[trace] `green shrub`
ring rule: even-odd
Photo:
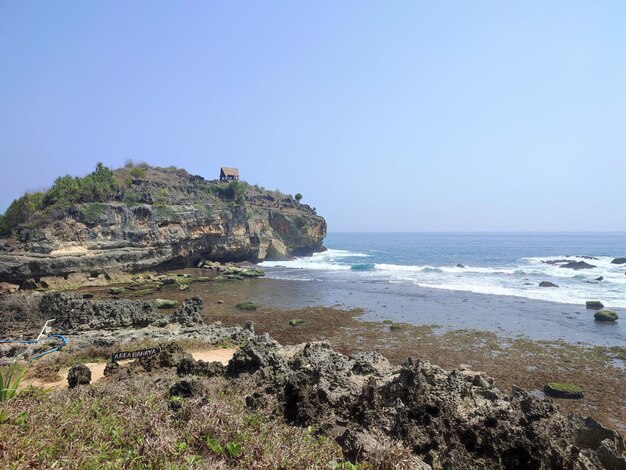
[[[95,202],[103,202],[111,198],[116,192],[119,185],[112,171],[99,162],[96,167],[95,171],[84,177],[74,177],[67,175],[56,179],[52,187],[47,191],[43,197],[42,202],[42,207],[61,206],[66,206],[78,203]]]
[[[294,197],[297,202],[299,203],[302,198],[303,197],[301,193],[296,193]]]
[[[101,216],[106,212],[107,208],[106,204],[98,203],[87,203],[80,209],[87,222],[94,224],[100,221]]]
[[[12,202],[0,220],[0,234],[7,234],[11,229],[16,227],[21,224],[33,221],[42,205],[43,192],[36,192],[34,193],[27,193]]]
[[[130,170],[130,174],[135,178],[140,178],[145,177],[146,173],[146,169],[142,167],[136,166]]]

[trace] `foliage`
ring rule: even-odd
[[[13,228],[21,224],[33,221],[41,207],[43,193],[39,192],[27,193],[12,202],[0,220],[0,234],[7,234]]]
[[[8,366],[0,367],[0,402],[8,401],[14,397],[28,367],[28,365],[22,365],[14,362],[12,365]]]
[[[122,201],[128,208],[139,205],[141,202],[141,195],[135,192],[131,191],[125,191],[123,196]]]
[[[87,222],[94,224],[100,221],[101,216],[106,212],[107,206],[101,203],[87,203],[80,209]]]
[[[135,167],[130,170],[130,174],[135,178],[141,178],[145,176],[146,174],[146,169],[142,167],[136,166],[138,167]]]
[[[230,181],[227,185],[219,184],[211,184],[205,186],[205,191],[209,193],[217,196],[224,200],[233,201],[238,204],[244,204],[245,202],[246,183],[238,181]]]
[[[103,202],[111,198],[116,192],[118,188],[118,183],[111,170],[102,164],[98,162],[95,171],[84,177],[74,177],[67,175],[56,179],[54,184],[45,194],[42,201],[42,207],[59,206],[68,206],[76,203],[97,202]]]
[[[301,193],[296,193],[294,197],[298,203],[301,201],[302,197],[303,197]]]
[[[0,234],[6,234],[19,225],[32,222],[43,216],[45,211],[64,208],[79,203],[105,202],[115,195],[120,186],[112,171],[99,162],[93,172],[84,177],[73,177],[68,175],[57,178],[51,188],[44,192],[27,193],[23,196],[13,201],[0,221]]]

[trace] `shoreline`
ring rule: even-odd
[[[256,281],[243,281],[237,288],[243,293],[256,297],[256,301],[269,307],[290,308],[304,308],[312,305],[345,309],[364,309],[362,319],[366,321],[383,321],[404,322],[419,326],[433,326],[441,333],[463,329],[493,332],[505,339],[525,339],[535,341],[562,341],[574,345],[617,347],[626,347],[626,324],[618,322],[609,324],[593,321],[595,311],[578,304],[569,304],[511,296],[475,293],[386,282],[340,282],[324,280],[310,280],[278,279],[267,277]],[[626,319],[626,309],[614,308],[620,317]]]
[[[347,302],[330,306],[320,306],[309,289],[309,297],[304,297],[302,289],[311,286],[310,282],[279,281],[271,279],[252,279],[240,281],[217,281],[192,283],[189,290],[165,289],[141,297],[142,299],[163,298],[182,300],[196,294],[204,299],[203,316],[205,323],[220,321],[225,326],[240,326],[252,320],[258,333],[267,333],[284,346],[317,341],[328,341],[332,348],[344,354],[373,351],[379,352],[394,364],[401,365],[410,357],[422,358],[447,369],[467,368],[488,373],[503,391],[509,392],[515,385],[543,397],[543,386],[550,382],[567,382],[579,385],[586,392],[582,400],[555,399],[565,414],[577,412],[594,418],[609,427],[626,435],[626,402],[621,392],[626,388],[626,348],[622,346],[608,346],[572,344],[558,340],[545,340],[526,337],[507,337],[498,331],[458,328],[441,331],[441,326],[432,323],[417,325],[401,321],[384,322],[379,318],[374,318],[363,309],[349,307]],[[108,288],[82,288],[78,292],[95,294],[95,298],[112,298]],[[236,305],[242,302],[254,302],[258,310],[251,311],[239,310]],[[306,306],[279,306],[280,299],[290,299]],[[302,324],[291,326],[289,320],[302,319]],[[197,270],[184,270],[188,273],[197,274]]]

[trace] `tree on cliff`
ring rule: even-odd
[[[301,193],[296,193],[294,197],[299,204],[302,198],[303,197]]]

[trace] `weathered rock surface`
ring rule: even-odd
[[[192,175],[183,170],[148,168],[145,177],[136,179],[109,201],[98,205],[76,204],[42,218],[37,224],[26,224],[13,229],[9,236],[0,240],[0,281],[45,287],[46,277],[75,277],[77,282],[103,282],[115,272],[132,272],[169,267],[195,267],[200,260],[258,262],[267,259],[287,259],[295,255],[309,255],[322,249],[322,242],[326,234],[326,221],[307,205],[297,203],[292,197],[245,184],[245,193],[242,200],[232,200],[223,194],[225,185]]]
[[[612,264],[626,264],[626,258],[622,257],[618,258],[616,258],[611,261]]]
[[[92,345],[107,347],[122,343],[145,340],[168,341],[173,338],[182,339],[195,339],[209,343],[224,341],[239,342],[252,336],[253,332],[247,328],[237,327],[224,327],[219,321],[205,326],[202,317],[202,299],[198,297],[187,298],[180,307],[170,314],[155,308],[154,302],[133,300],[93,300],[83,299],[81,295],[71,293],[49,292],[38,296],[36,322],[30,317],[24,317],[24,322],[14,319],[5,333],[11,335],[28,331],[35,335],[39,332],[43,320],[54,318],[53,331],[65,335],[73,347],[84,347]]]
[[[563,468],[582,469],[625,468],[624,438],[589,418],[563,416],[554,401],[534,398],[522,389],[514,389],[510,396],[494,386],[493,380],[482,373],[463,370],[448,371],[422,360],[410,360],[401,367],[393,366],[379,354],[373,353],[346,356],[333,351],[326,343],[310,343],[293,350],[282,348],[268,337],[256,337],[238,351],[227,367],[227,376],[251,375],[258,385],[257,390],[247,400],[249,407],[266,406],[270,395],[278,396],[278,411],[287,421],[300,425],[317,424],[342,445],[346,457],[354,459],[365,457],[381,437],[402,443],[416,455],[415,468],[453,469],[540,469]]]
[[[91,381],[91,371],[86,365],[82,364],[78,364],[70,368],[68,372],[67,379],[69,388],[73,388],[79,385],[88,385]]]

